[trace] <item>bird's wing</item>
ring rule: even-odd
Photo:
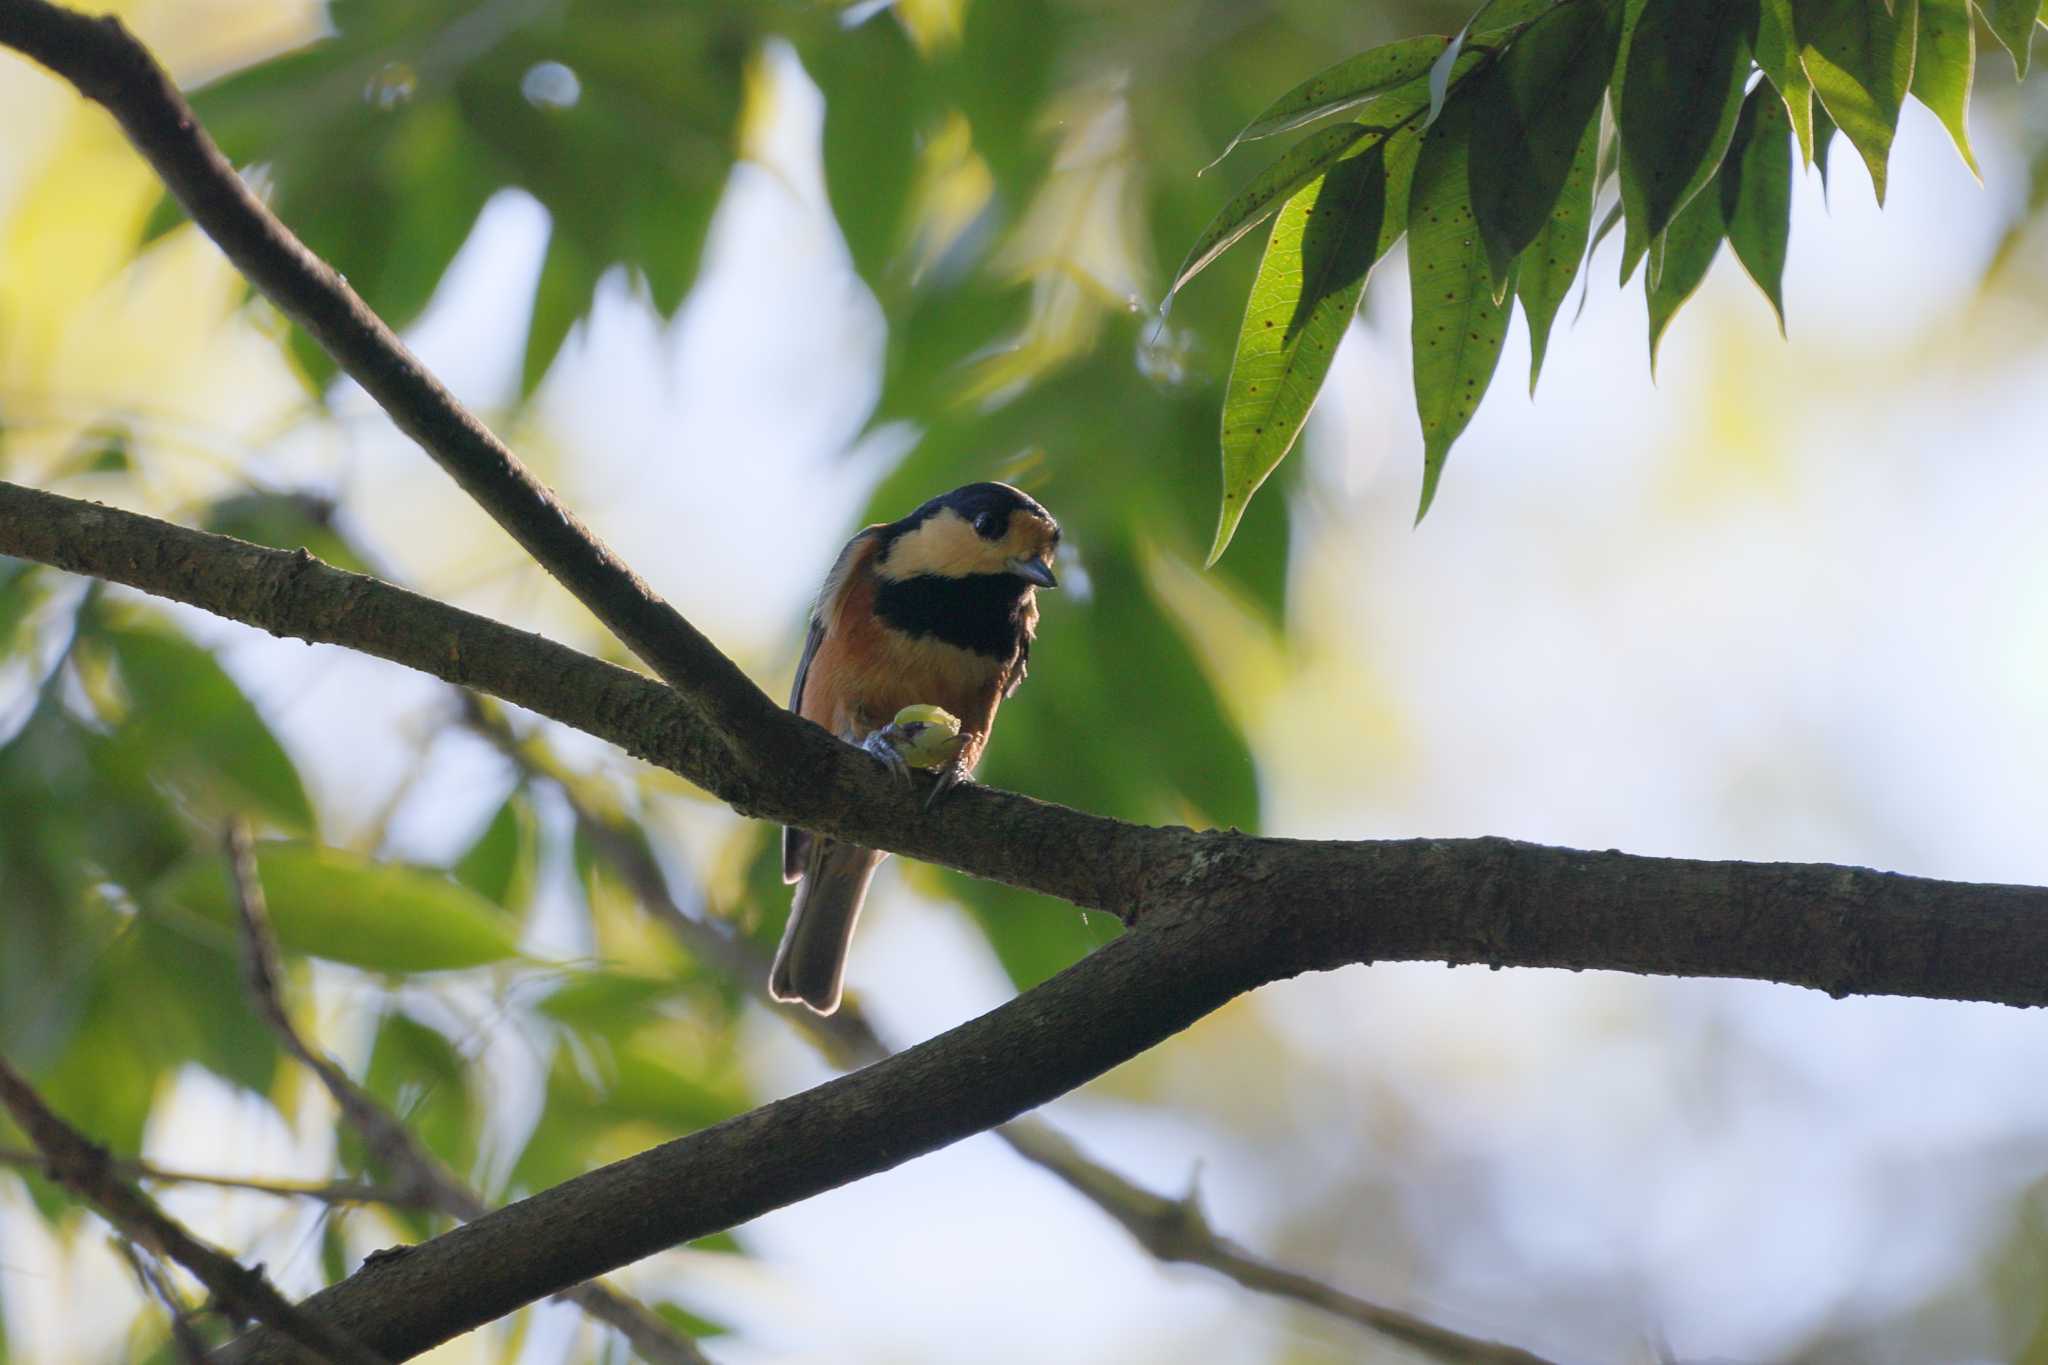
[[[856,534],[842,550],[827,575],[812,609],[806,642],[796,669],[788,706],[794,712],[800,712],[811,664],[838,610],[856,568],[874,548],[876,527],[871,526]],[[808,831],[786,826],[783,832],[783,876],[785,883],[793,883],[801,877],[811,836]]]

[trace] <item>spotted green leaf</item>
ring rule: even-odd
[[[1209,561],[1212,565],[1226,549],[1253,494],[1291,449],[1320,390],[1337,347],[1354,314],[1370,269],[1406,227],[1406,197],[1420,136],[1407,127],[1341,162],[1290,198],[1277,219],[1249,297],[1222,409],[1223,502]]]
[[[1518,295],[1529,327],[1531,348],[1530,391],[1534,392],[1545,355],[1552,323],[1578,272],[1581,259],[1587,252],[1596,183],[1601,130],[1597,119],[1588,125],[1563,186],[1540,232],[1521,253],[1514,268]]]
[[[1622,185],[1630,226],[1646,242],[1661,234],[1678,212],[1714,175],[1734,129],[1750,67],[1747,55],[1758,29],[1757,0],[1647,0],[1630,36],[1618,106],[1618,120],[1623,152]]]
[[[1864,0],[1798,0],[1795,10],[1801,60],[1816,94],[1832,119],[1861,154],[1869,170],[1879,204],[1884,201],[1889,152],[1902,104],[1911,84],[1918,24],[1916,0],[1900,0],[1894,13]]]
[[[1169,287],[1169,298],[1245,235],[1274,216],[1293,195],[1320,176],[1334,162],[1373,134],[1360,123],[1344,122],[1309,135],[1257,175],[1244,189],[1230,199],[1197,237]]]
[[[1426,76],[1450,41],[1441,35],[1429,35],[1395,42],[1368,50],[1322,70],[1277,98],[1238,132],[1224,149],[1223,157],[1243,143],[1289,131],[1321,118],[1352,110],[1397,87]]]
[[[1969,0],[1919,0],[1919,25],[1911,79],[1911,93],[1937,115],[1949,132],[1960,154],[1973,173],[1981,176],[1968,137],[1968,101],[1974,74],[1975,50],[1975,26]]]
[[[1469,175],[1472,206],[1485,247],[1497,299],[1517,256],[1542,232],[1588,137],[1598,138],[1597,115],[1613,69],[1620,36],[1618,5],[1582,3],[1558,7],[1523,31],[1502,57],[1473,78],[1467,99],[1473,101]],[[1584,174],[1590,194],[1591,161]]]
[[[1448,450],[1470,421],[1497,366],[1511,308],[1495,301],[1484,247],[1474,219],[1469,178],[1469,139],[1474,107],[1469,100],[1453,100],[1426,137],[1416,166],[1408,210],[1414,389],[1425,443],[1425,470],[1416,521],[1425,516],[1435,495]]]

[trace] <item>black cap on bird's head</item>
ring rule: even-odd
[[[927,501],[907,516],[883,528],[884,549],[876,564],[876,571],[889,578],[906,578],[922,575],[949,577],[1007,573],[1047,589],[1058,586],[1051,565],[1062,534],[1056,521],[1036,500],[1010,485],[993,482],[968,484]]]

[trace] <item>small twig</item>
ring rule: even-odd
[[[253,1007],[284,1049],[312,1070],[372,1154],[394,1177],[403,1199],[386,1201],[431,1209],[466,1222],[483,1216],[490,1208],[484,1199],[455,1175],[375,1098],[356,1084],[332,1057],[306,1040],[293,1023],[282,999],[282,958],[270,926],[253,848],[246,825],[238,820],[229,824],[224,840],[245,949],[245,977]],[[659,1365],[710,1365],[695,1343],[638,1302],[592,1280],[558,1295],[622,1334],[640,1356]]]
[[[121,1237],[115,1243],[146,1292],[160,1301],[168,1315],[171,1340],[180,1360],[187,1365],[206,1365],[207,1347],[191,1324],[191,1309],[154,1263],[144,1257],[134,1242]]]
[[[387,1365],[382,1357],[290,1304],[259,1270],[246,1267],[221,1250],[197,1239],[137,1188],[120,1180],[111,1170],[107,1153],[56,1115],[12,1065],[0,1057],[0,1102],[47,1160],[46,1174],[105,1216],[123,1236],[182,1265],[204,1284],[223,1308],[238,1319],[260,1321],[323,1359],[345,1365]]]
[[[108,1155],[108,1168],[117,1178],[163,1184],[195,1185],[289,1197],[306,1198],[329,1204],[372,1204],[406,1208],[430,1208],[415,1192],[361,1181],[307,1181],[225,1176],[167,1168],[138,1159]],[[0,1148],[0,1167],[39,1170],[46,1164],[40,1153],[16,1148]]]
[[[1040,1119],[1020,1117],[993,1130],[1020,1157],[1052,1173],[1129,1231],[1144,1250],[1163,1262],[1201,1265],[1253,1290],[1302,1303],[1422,1350],[1441,1360],[1486,1365],[1544,1365],[1542,1358],[1517,1348],[1469,1337],[1409,1314],[1364,1300],[1310,1277],[1263,1260],[1212,1231],[1192,1194],[1172,1201],[1145,1189],[1091,1158],[1056,1128]],[[752,945],[708,918],[691,914],[673,900],[664,873],[627,823],[591,790],[592,784],[563,765],[540,739],[518,736],[495,704],[467,692],[460,695],[466,722],[528,775],[548,782],[561,793],[584,840],[622,879],[649,913],[692,954],[751,987],[758,996],[767,978],[767,963]],[[776,1007],[837,1065],[850,1068],[881,1060],[892,1052],[853,1002],[848,999],[834,1015],[820,1016],[799,1007]]]

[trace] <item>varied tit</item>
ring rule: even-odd
[[[919,703],[943,708],[960,726],[952,757],[941,764],[931,801],[972,772],[986,744],[999,706],[1023,681],[1038,614],[1034,591],[1057,586],[1052,566],[1061,532],[1053,518],[1032,498],[1003,483],[976,483],[931,499],[899,521],[871,526],[854,536],[836,560],[817,598],[791,694],[790,709],[876,756],[908,780],[897,713]],[[798,883],[792,911],[771,971],[770,994],[829,1015],[839,1005],[846,956],[859,909],[883,853],[789,827],[783,834],[784,881]]]

